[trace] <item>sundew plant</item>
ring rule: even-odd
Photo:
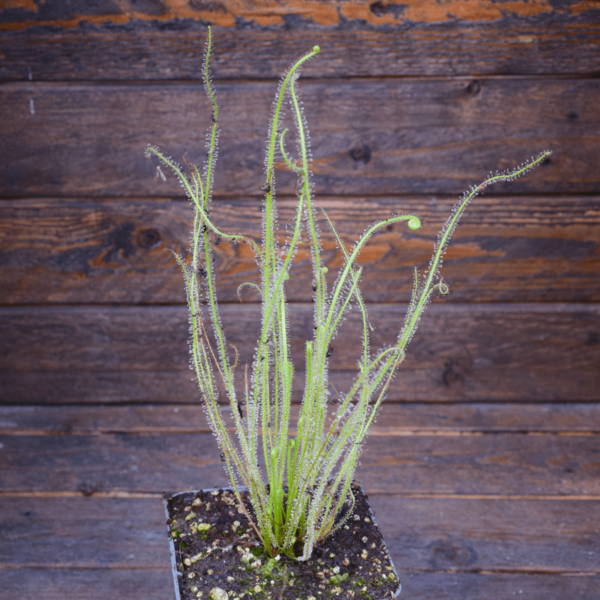
[[[514,170],[493,175],[464,194],[451,213],[438,238],[428,269],[421,275],[415,267],[413,294],[395,344],[372,353],[370,346],[367,310],[360,291],[362,269],[356,262],[371,235],[391,224],[401,222],[414,231],[422,225],[416,215],[393,216],[370,226],[351,249],[347,249],[324,211],[317,211],[311,179],[311,151],[307,125],[298,96],[297,83],[301,67],[319,52],[318,45],[292,65],[281,81],[274,100],[265,159],[266,176],[261,245],[241,234],[231,235],[220,230],[210,218],[214,171],[217,156],[219,110],[210,77],[211,32],[209,27],[203,70],[205,88],[212,107],[212,123],[207,136],[207,159],[202,169],[187,161],[187,171],[155,147],[149,145],[146,156],[156,158],[176,175],[192,204],[194,215],[189,260],[175,255],[184,275],[190,314],[191,344],[191,366],[197,378],[204,410],[221,449],[223,462],[239,502],[269,556],[281,554],[307,561],[316,543],[335,532],[353,512],[354,498],[350,487],[366,437],[423,313],[435,293],[447,294],[448,288],[438,273],[452,232],[470,201],[489,184],[515,179],[543,161],[550,153],[546,151]],[[246,365],[241,395],[235,389],[234,376],[238,361],[237,351],[228,346],[219,315],[215,285],[214,246],[221,238],[251,245],[261,272],[260,283],[247,283],[258,291],[262,300],[261,331],[249,373]],[[306,380],[295,437],[291,437],[291,403],[294,368],[291,355],[285,290],[294,256],[305,237],[310,245],[313,275],[314,337],[306,342],[305,361]],[[358,310],[362,318],[361,353],[356,377],[349,390],[330,403],[329,399],[328,365],[335,336],[349,310]],[[275,162],[281,159],[299,177],[298,200],[293,229],[283,244],[276,235]],[[318,221],[324,220],[335,236],[345,262],[333,283],[327,279],[328,267],[323,263]],[[281,127],[286,105],[291,110],[296,128],[297,158],[292,158],[284,146],[287,130]],[[235,437],[227,427],[219,400],[218,376],[234,421]],[[245,507],[241,496],[242,486],[249,491],[251,507]],[[263,460],[266,472],[266,482],[258,465]],[[156,175],[165,176],[158,165]],[[208,321],[214,335],[208,335]]]

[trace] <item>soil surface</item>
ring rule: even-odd
[[[317,545],[309,561],[298,561],[283,555],[273,559],[265,554],[256,534],[231,491],[220,489],[179,494],[167,500],[169,519],[167,523],[175,548],[181,600],[234,600],[238,599],[317,600],[333,598],[374,600],[393,599],[399,587],[399,582],[378,527],[374,522],[367,496],[357,484],[352,484],[356,502],[352,516],[338,531]],[[246,507],[250,508],[248,492],[242,492],[242,498]]]

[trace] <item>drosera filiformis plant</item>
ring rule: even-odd
[[[517,169],[494,174],[465,193],[453,209],[439,235],[428,269],[421,275],[415,267],[413,294],[395,344],[371,353],[367,309],[360,291],[361,269],[356,262],[370,236],[391,224],[403,222],[413,231],[422,227],[417,215],[392,216],[369,227],[351,249],[346,248],[325,211],[317,212],[311,180],[311,152],[307,125],[298,96],[297,82],[302,66],[319,53],[318,45],[293,64],[281,81],[274,101],[265,157],[266,180],[264,190],[262,244],[242,234],[228,234],[216,226],[210,215],[219,130],[219,110],[210,77],[211,31],[209,27],[204,64],[204,84],[212,109],[212,123],[207,136],[207,160],[202,170],[187,160],[188,172],[153,145],[145,153],[175,174],[192,203],[194,213],[190,252],[191,260],[175,255],[184,276],[190,315],[191,343],[191,367],[195,371],[206,416],[219,444],[222,459],[242,512],[271,560],[281,554],[308,561],[316,543],[342,527],[353,512],[352,478],[367,435],[426,308],[435,293],[448,294],[448,287],[438,273],[451,235],[470,201],[488,185],[517,178],[543,162],[550,153],[546,150]],[[242,402],[233,382],[238,351],[230,352],[217,307],[213,246],[221,239],[251,245],[261,272],[260,283],[247,283],[258,291],[262,300],[261,332],[251,366],[251,376],[246,369]],[[285,289],[290,269],[303,235],[309,240],[313,272],[314,336],[306,342],[306,378],[296,437],[290,437],[290,413],[294,367],[291,355]],[[328,365],[334,339],[347,312],[353,308],[362,314],[361,355],[354,385],[333,404],[329,403]],[[283,245],[278,239],[275,194],[275,160],[280,157],[299,178],[298,202],[292,231]],[[333,284],[327,279],[328,267],[323,263],[318,224],[321,213],[337,240],[344,262]],[[281,128],[286,104],[290,107],[296,130],[298,158],[292,160],[285,148],[286,129]],[[234,421],[237,442],[229,431],[223,419],[216,380],[220,377]],[[249,491],[251,511],[241,502],[241,485]],[[266,482],[259,469],[259,445],[263,454],[266,471]],[[207,335],[207,320],[213,329],[215,345]],[[157,176],[166,177],[158,165]]]

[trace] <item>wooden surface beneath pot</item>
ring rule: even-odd
[[[417,233],[396,225],[373,238],[360,257],[375,346],[392,342],[410,295],[413,265],[425,268],[438,231],[459,194],[493,170],[511,167],[547,146],[555,151],[549,162],[527,177],[490,190],[469,208],[446,255],[443,274],[452,292],[429,308],[368,443],[357,476],[367,491],[403,583],[403,597],[412,600],[600,599],[600,113],[600,9],[595,1],[412,0],[266,1],[126,0],[85,2],[13,0],[0,7],[0,453],[0,594],[3,599],[96,600],[161,600],[174,597],[161,494],[227,483],[187,366],[185,292],[169,249],[184,250],[189,232],[189,206],[172,177],[161,183],[142,154],[147,142],[158,143],[176,157],[201,158],[208,118],[199,69],[207,23],[215,27],[214,79],[220,99],[223,131],[213,217],[222,228],[259,236],[263,146],[271,101],[280,75],[295,57],[319,42],[323,54],[307,66],[299,83],[312,136],[317,197],[349,246],[367,225],[394,212],[418,213],[425,224]],[[236,288],[259,274],[246,247],[221,243],[216,257],[222,312],[230,337],[244,358],[250,355],[259,306],[250,291],[239,305]],[[309,255],[299,251],[288,290],[292,304],[290,338],[297,358],[311,331]],[[335,389],[344,390],[353,377],[357,322],[350,317],[336,342],[330,366]],[[294,178],[278,169],[281,225],[294,215]],[[323,247],[332,276],[340,265],[333,238],[323,221]],[[299,361],[294,394],[298,401],[304,374]]]
[[[595,598],[599,589],[600,519],[600,410],[597,404],[498,404],[480,403],[441,405],[408,403],[386,405],[367,445],[357,476],[366,490],[408,598],[503,598],[522,593],[531,598]],[[3,475],[0,492],[3,537],[0,545],[3,585],[8,598],[29,597],[43,590],[44,598],[110,598],[117,592],[130,598],[167,598],[173,595],[162,493],[192,488],[196,485],[228,485],[200,406],[141,406],[40,407],[18,406],[0,408],[0,465]]]

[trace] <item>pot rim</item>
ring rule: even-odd
[[[179,579],[182,575],[177,568],[176,552],[173,538],[169,535],[169,542],[171,557],[172,572],[174,583],[176,600],[181,600],[179,585]],[[175,493],[165,498],[164,507],[168,524],[170,516],[168,509],[168,500],[172,499],[184,494],[197,493],[200,491],[207,493],[215,490],[230,491],[234,491],[234,488],[228,486],[226,487],[218,487],[199,490],[187,490]],[[395,599],[401,594],[402,586],[395,565],[388,551],[387,546],[382,537],[383,548],[390,562],[399,587],[394,596]],[[371,520],[374,525],[378,527],[373,510],[366,494],[363,489],[361,484],[357,483],[360,490],[366,498]],[[248,491],[245,487],[239,486],[238,491]],[[380,600],[384,600],[382,597]]]

